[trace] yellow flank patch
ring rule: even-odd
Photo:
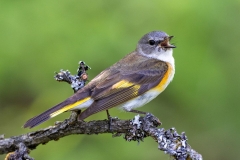
[[[161,81],[154,89],[156,89],[156,90],[161,92],[166,88],[168,83],[169,83],[170,79],[169,79],[171,74],[172,74],[173,69],[171,65],[168,64],[168,69]]]
[[[80,100],[72,104],[70,104],[56,111],[51,114],[50,115],[51,118],[56,116],[60,114],[73,108],[89,100],[90,98],[91,97],[87,97],[87,98]]]

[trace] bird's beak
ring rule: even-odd
[[[165,49],[170,48],[175,48],[177,47],[171,44],[170,45],[170,40],[175,36],[168,36],[167,38],[166,36],[162,42],[161,41],[159,45],[163,48],[167,48]]]

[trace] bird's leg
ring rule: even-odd
[[[108,110],[106,110],[108,120],[112,118],[111,117]]]
[[[111,128],[112,121],[112,117],[110,115],[108,110],[106,110],[108,120],[109,124],[109,130],[112,131],[112,126]]]
[[[136,110],[129,110],[128,112],[136,113],[141,114],[142,114],[146,115],[147,113],[142,111]]]

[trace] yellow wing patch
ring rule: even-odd
[[[76,102],[72,104],[70,104],[56,111],[51,114],[50,115],[51,118],[56,116],[60,114],[73,108],[79,105],[80,105],[85,102],[89,100],[90,98],[91,97],[86,97],[88,98],[85,98]]]
[[[125,88],[129,87],[134,86],[133,88],[135,89],[136,93],[137,94],[140,87],[140,85],[137,85],[128,81],[124,80],[122,80],[112,86],[112,89],[116,89]]]

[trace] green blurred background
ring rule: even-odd
[[[124,1],[81,1],[69,0],[7,1],[1,0],[0,5],[0,133],[7,137],[22,134],[52,125],[56,121],[61,121],[68,117],[70,113],[65,113],[31,130],[21,128],[26,120],[42,112],[73,94],[69,86],[64,83],[58,83],[53,79],[54,72],[63,69],[68,69],[75,75],[79,60],[83,60],[93,68],[88,72],[91,79],[101,71],[114,63],[131,51],[135,49],[137,42],[143,34],[155,30],[161,30],[175,36],[173,41],[177,48],[173,51],[176,62],[176,72],[174,80],[166,90],[156,99],[140,109],[155,114],[163,123],[162,127],[166,128],[175,127],[179,133],[186,132],[191,147],[202,154],[204,159],[218,160],[233,159],[240,159],[239,150],[239,111],[240,77],[239,73],[240,9],[240,0],[225,1],[207,0],[200,1],[158,0],[146,1],[140,0]],[[49,159],[53,160],[66,159],[113,159],[117,160],[128,159],[169,159],[169,156],[158,150],[157,145],[151,138],[147,138],[144,142],[139,145],[135,142],[127,142],[121,138],[112,138],[111,134],[102,135],[74,135],[63,138],[58,141],[52,141],[45,145],[41,145],[30,154],[36,159]],[[122,119],[132,119],[135,114],[123,112],[113,108],[110,112],[112,116],[117,116]],[[105,119],[106,115],[104,111],[85,120],[100,119]],[[1,154],[0,159],[5,158]]]

